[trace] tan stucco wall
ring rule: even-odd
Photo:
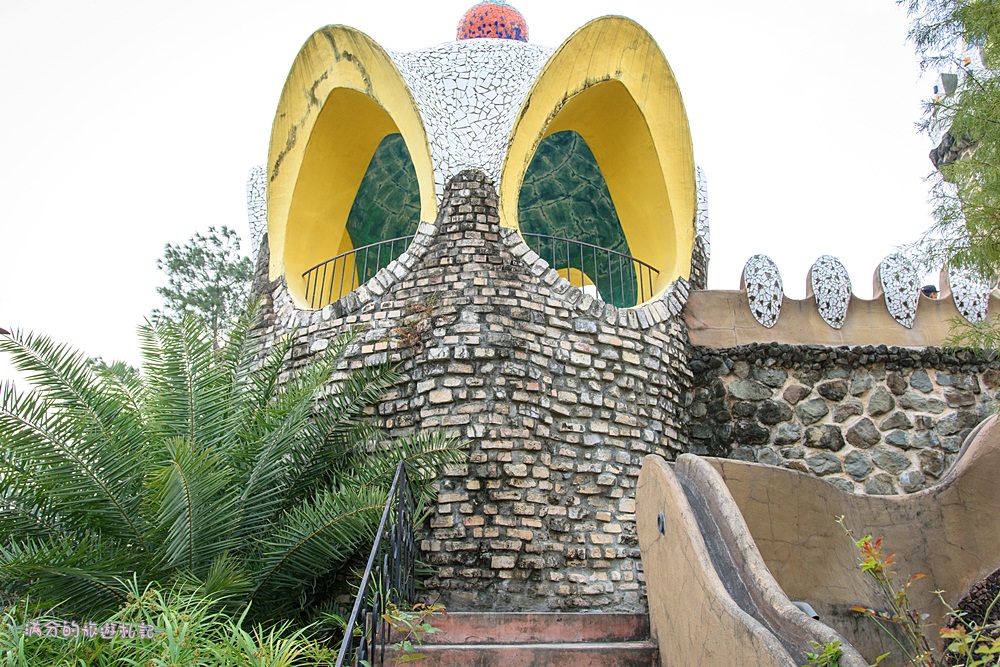
[[[705,290],[691,292],[684,315],[692,344],[712,348],[723,348],[758,343],[778,342],[784,344],[846,346],[861,345],[880,345],[914,347],[942,346],[950,334],[951,320],[961,317],[951,296],[938,299],[920,298],[913,327],[907,329],[891,317],[882,298],[867,300],[852,297],[842,329],[835,329],[821,319],[814,298],[798,300],[784,297],[778,322],[771,328],[766,328],[754,319],[748,306],[747,295],[742,291]],[[989,312],[998,312],[1000,300],[990,297]]]
[[[637,512],[638,534],[646,581],[651,628],[657,642],[663,664],[682,665],[707,665],[752,664],[762,667],[796,665],[773,635],[746,613],[732,600],[712,566],[700,529],[682,488],[666,461],[649,455],[644,461],[637,488]],[[658,517],[662,512],[664,524],[662,534],[658,526]]]
[[[857,535],[883,536],[886,551],[896,553],[897,570],[903,582],[911,574],[922,573],[928,576],[914,584],[909,593],[916,608],[930,614],[926,634],[934,644],[946,610],[933,592],[941,588],[947,601],[953,605],[970,587],[1000,567],[1000,496],[997,481],[1000,476],[1000,424],[994,416],[973,434],[953,469],[934,487],[906,496],[870,496],[846,494],[816,477],[784,469],[723,459],[709,459],[724,478],[769,569],[790,598],[809,601],[825,621],[840,632],[872,660],[876,644],[870,623],[855,620],[847,609],[856,604],[883,607],[858,569],[855,547],[835,520],[840,515]]]

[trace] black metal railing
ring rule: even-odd
[[[534,233],[523,233],[523,237],[528,245],[554,269],[563,274],[571,283],[582,289],[589,283],[595,287],[601,299],[606,303],[621,307],[633,307],[651,298],[660,270],[625,253],[576,240]]]
[[[411,235],[381,241],[363,246],[338,255],[307,270],[302,275],[306,283],[305,298],[311,308],[319,309],[341,298],[369,280],[380,270],[402,254],[415,236]]]
[[[336,663],[337,667],[354,667],[361,664],[376,666],[383,665],[391,627],[382,619],[387,600],[398,605],[412,602],[414,595],[414,569],[416,550],[413,534],[414,503],[404,464],[399,461],[380,524],[348,623]]]

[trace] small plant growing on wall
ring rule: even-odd
[[[854,542],[857,550],[859,567],[874,583],[885,610],[877,610],[861,605],[851,607],[852,611],[872,620],[886,634],[891,638],[910,664],[916,667],[981,667],[1000,664],[1000,623],[990,623],[991,614],[998,601],[1000,593],[992,599],[981,619],[973,619],[965,612],[951,606],[943,599],[943,591],[936,591],[937,596],[948,609],[949,626],[938,629],[938,634],[944,642],[940,658],[936,659],[933,651],[923,632],[923,627],[929,616],[913,608],[909,598],[909,590],[913,583],[925,577],[925,574],[914,574],[901,584],[894,569],[895,554],[886,552],[881,537],[873,538],[870,534],[858,539],[845,524],[842,516],[837,520]],[[834,662],[823,662],[830,650],[827,644],[820,653],[806,653],[810,660],[809,667],[838,664]],[[876,665],[889,656],[887,652],[876,659]]]
[[[433,328],[433,312],[440,299],[437,294],[430,294],[421,302],[406,304],[401,322],[392,331],[400,348],[407,349],[422,346],[424,341]]]
[[[820,644],[817,642],[813,642],[813,651],[808,651],[804,652],[809,662],[803,667],[839,667],[839,661],[843,654],[841,644],[838,640],[834,640],[825,644]]]

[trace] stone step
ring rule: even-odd
[[[424,635],[422,644],[414,649],[423,657],[419,664],[423,667],[449,666],[490,667],[647,667],[659,665],[657,644],[650,640],[648,616],[644,614],[616,613],[594,613],[528,612],[524,613],[476,612],[451,612],[428,620],[439,632]],[[402,657],[396,652],[393,657]]]
[[[451,612],[445,615],[432,617],[429,622],[441,631],[424,636],[424,644],[510,644],[590,642],[615,642],[647,640],[650,636],[648,615],[628,613],[580,613],[540,612],[512,613],[490,612]]]
[[[650,640],[640,641],[601,643],[591,642],[504,644],[423,645],[415,651],[424,657],[416,663],[423,667],[653,667],[659,666],[657,645]]]

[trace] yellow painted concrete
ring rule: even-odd
[[[437,207],[430,150],[421,118],[406,83],[384,49],[363,33],[347,26],[329,26],[314,32],[296,57],[281,94],[272,129],[268,163],[268,230],[270,250],[269,276],[272,280],[284,275],[295,303],[303,308],[305,284],[301,274],[313,266],[351,248],[346,226],[353,200],[377,146],[387,134],[401,133],[414,165],[421,197],[421,220],[434,221]]]
[[[601,169],[633,255],[661,270],[653,291],[658,298],[678,276],[688,277],[694,238],[696,199],[693,153],[689,127],[680,92],[669,65],[650,34],[628,18],[611,16],[594,20],[576,31],[550,58],[525,101],[514,128],[500,180],[499,209],[501,224],[516,230],[519,193],[526,170],[541,140],[556,132],[573,129],[585,139]]]

